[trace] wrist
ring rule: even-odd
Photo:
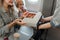
[[[15,22],[10,22],[12,23],[8,24],[9,29],[11,29],[13,26],[14,28]]]
[[[12,24],[15,25],[16,23],[17,22],[13,21]]]

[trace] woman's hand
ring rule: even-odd
[[[15,21],[14,19],[14,23],[19,25],[23,25],[27,24],[20,19],[16,19]]]
[[[27,24],[20,19],[17,19],[15,20],[9,24],[7,24],[7,26],[10,30],[13,26],[14,28],[14,25],[18,24],[19,25],[23,25]]]
[[[18,25],[25,25],[26,23],[20,19],[20,20],[16,22]]]
[[[23,13],[22,17],[24,17],[24,18],[28,16],[29,12],[27,11]]]
[[[46,23],[46,21],[43,17],[40,21],[44,23],[45,21]]]

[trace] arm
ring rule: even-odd
[[[41,25],[40,25],[38,29],[46,29],[51,28],[51,24],[50,23],[46,23]]]
[[[4,26],[3,25],[1,29],[0,27],[1,32],[2,30],[1,34],[8,33],[11,28],[12,27],[10,27],[7,25]]]
[[[54,16],[51,16],[43,19],[46,21],[50,21],[53,17]]]
[[[10,22],[12,23],[7,24],[7,28],[11,29],[16,23],[14,22]]]
[[[4,33],[8,33],[10,29],[14,26],[14,23],[9,23],[11,24],[4,25],[4,24],[3,20],[2,22],[0,18],[0,24],[1,22],[0,27],[0,34],[3,35]]]
[[[50,21],[53,17],[54,16],[49,16],[51,17],[42,18],[41,21],[44,22]]]

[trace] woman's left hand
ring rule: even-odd
[[[24,17],[24,18],[28,16],[29,12],[27,11],[23,13],[22,17]]]

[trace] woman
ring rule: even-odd
[[[20,11],[24,13],[25,11],[26,13],[26,9],[24,8],[24,4],[22,0],[21,0],[17,3],[17,7]]]
[[[22,13],[23,15],[26,11],[25,7],[24,9],[24,4],[22,0],[16,0],[16,5],[19,11],[18,16],[22,16]]]
[[[1,4],[2,4],[0,8],[0,37],[1,35],[4,36],[4,34],[9,33],[13,27],[17,24],[18,25],[24,25],[26,23],[24,22],[20,19],[15,19],[14,15],[13,14],[13,8],[12,10],[13,5],[13,1],[11,0],[6,1],[8,0],[1,0]]]

